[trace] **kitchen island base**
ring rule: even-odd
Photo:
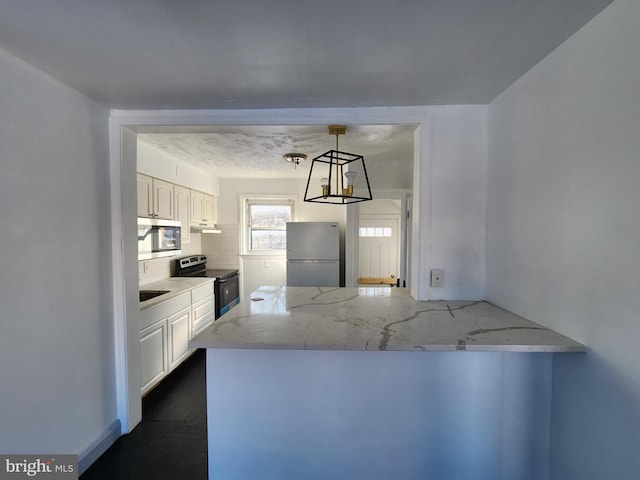
[[[209,456],[209,478],[217,480],[246,479],[357,479],[538,480],[547,478],[551,406],[552,353],[492,352],[423,352],[266,350],[209,348],[207,352],[207,384]]]

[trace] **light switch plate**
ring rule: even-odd
[[[444,283],[444,271],[440,269],[435,269],[431,270],[431,286],[434,287],[442,287]]]

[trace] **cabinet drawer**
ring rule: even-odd
[[[212,296],[207,297],[199,302],[193,305],[193,329],[194,333],[199,331],[202,328],[214,320],[214,296],[210,295]]]
[[[193,305],[194,323],[197,323],[207,316],[213,315],[214,309],[214,300],[213,296],[210,296]]]
[[[181,310],[191,306],[191,296],[190,292],[186,292],[176,297],[143,310],[140,313],[140,331],[161,319],[169,316]]]
[[[214,294],[214,281],[210,282],[195,288],[191,292],[191,302],[194,304],[200,301],[206,297],[210,296]]]

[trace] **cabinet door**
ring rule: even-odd
[[[190,353],[188,343],[190,339],[191,327],[191,308],[187,308],[173,315],[168,318],[169,338],[169,370],[172,370],[182,362]]]
[[[200,192],[195,190],[191,190],[191,206],[192,204],[191,213],[191,221],[196,224],[202,222],[204,217],[204,194]]]
[[[168,219],[172,220],[175,219],[174,208],[174,184],[158,179],[153,179],[154,203],[154,213],[156,218]]]
[[[217,215],[216,214],[217,211],[216,206],[216,200],[213,196],[204,194],[203,198],[204,200],[203,204],[204,212],[204,222],[211,224],[215,224]]]
[[[191,198],[190,189],[177,185],[174,186],[175,200],[175,210],[176,220],[181,221],[182,227],[182,244],[186,244],[190,243],[190,236],[191,202]]]
[[[143,395],[148,391],[167,375],[169,363],[167,356],[167,341],[168,337],[167,330],[167,321],[163,320],[146,328],[140,332],[141,356],[141,392]]]
[[[137,217],[153,217],[153,178],[139,173],[137,175]]]

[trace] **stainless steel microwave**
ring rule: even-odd
[[[138,259],[143,260],[161,257],[167,257],[181,254],[181,222],[177,221],[146,218],[138,217]]]

